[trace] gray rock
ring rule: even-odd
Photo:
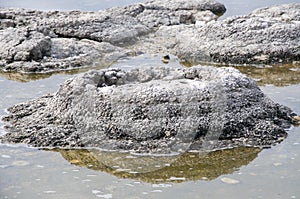
[[[46,72],[56,70],[70,69],[76,67],[81,67],[88,66],[99,63],[107,64],[121,57],[124,57],[129,51],[112,45],[106,42],[101,42],[101,43],[90,40],[86,40],[84,39],[80,40],[73,38],[52,38],[36,31],[31,31],[25,28],[9,28],[4,30],[0,30],[0,42],[2,45],[0,52],[0,68],[5,71],[41,72]]]
[[[155,0],[119,8],[114,8],[99,12],[81,12],[77,11],[67,12],[47,12],[18,9],[0,9],[0,45],[5,47],[0,50],[0,69],[6,71],[41,72],[53,70],[69,69],[75,67],[89,66],[98,60],[105,62],[110,62],[136,52],[174,54],[183,60],[194,63],[205,62],[213,62],[229,64],[266,64],[282,62],[300,61],[300,31],[300,3],[277,6],[255,10],[248,15],[232,17],[221,21],[216,21],[219,15],[223,14],[226,10],[223,5],[212,0],[194,1],[177,0],[170,3],[159,0]],[[67,51],[56,52],[56,49],[63,49]],[[62,54],[64,58],[58,58],[57,54]],[[106,51],[108,45],[110,50]]]
[[[8,109],[10,113],[4,119],[7,123],[6,127],[9,132],[1,138],[2,142],[25,143],[37,147],[98,147],[106,149],[129,150],[134,150],[138,152],[152,152],[163,153],[184,151],[190,149],[202,149],[207,150],[244,145],[249,146],[268,146],[282,141],[287,135],[285,128],[289,128],[294,115],[290,109],[275,103],[264,95],[254,81],[232,68],[217,68],[206,66],[186,69],[163,67],[134,68],[129,70],[111,69],[87,72],[65,82],[57,93],[45,96],[35,100],[16,105]]]
[[[34,60],[37,61],[50,54],[51,46],[51,41],[49,37],[46,37],[42,34],[38,32],[34,31],[29,31],[25,28],[16,29],[14,28],[9,28],[5,30],[7,31],[0,30],[0,37],[2,49],[0,52],[0,57],[4,59],[8,63],[16,61],[30,61]]]
[[[281,5],[268,8],[257,9],[248,15],[231,17],[221,21],[212,22],[192,28],[188,28],[176,35],[177,37],[177,44],[173,52],[174,52],[183,59],[192,62],[213,62],[229,64],[263,64],[300,61],[300,3]]]
[[[46,12],[32,10],[0,8],[0,46],[4,46],[0,51],[0,69],[6,71],[35,72],[43,72],[51,70],[57,70],[88,66],[99,60],[103,62],[109,62],[117,60],[122,57],[127,56],[132,46],[144,36],[156,31],[156,28],[163,25],[192,24],[197,20],[212,20],[217,18],[216,14],[220,15],[225,12],[225,8],[222,4],[218,3],[213,0],[191,1],[176,0],[171,4],[160,0],[156,0],[119,8],[114,8],[98,12],[81,12],[77,11],[65,12],[52,11]],[[201,12],[211,13],[210,18],[205,17]],[[112,58],[106,61],[106,57]],[[129,50],[123,48],[127,46]]]

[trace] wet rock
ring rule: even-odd
[[[0,46],[4,46],[0,51],[0,69],[6,71],[35,72],[43,72],[51,70],[58,70],[89,66],[98,61],[105,62],[110,62],[133,53],[133,52],[124,48],[133,45],[143,37],[155,31],[157,27],[164,25],[193,24],[197,20],[210,20],[201,13],[211,13],[211,19],[217,19],[217,14],[219,15],[225,12],[225,6],[212,0],[206,1],[188,1],[177,0],[171,5],[159,0],[155,0],[120,8],[113,8],[98,12],[83,12],[75,11],[67,12],[51,11],[47,12],[21,9],[10,9],[0,8]]]
[[[285,62],[291,63],[300,61],[299,40],[300,19],[299,17],[300,3],[277,6],[255,10],[248,15],[232,17],[221,21],[216,21],[219,15],[223,14],[226,9],[223,5],[212,0],[206,1],[189,1],[175,0],[172,4],[159,0],[155,0],[119,8],[108,9],[100,12],[81,12],[77,11],[65,12],[52,11],[47,12],[19,9],[0,9],[0,45],[5,47],[0,49],[0,69],[6,71],[37,72],[66,69],[77,67],[89,66],[100,60],[107,63],[117,60],[122,57],[134,54],[137,52],[150,53],[175,54],[183,60],[193,63],[206,62],[213,62],[229,64],[265,64]]]
[[[0,66],[2,70],[7,71],[40,72],[68,69],[78,67],[88,66],[96,63],[103,62],[109,63],[121,57],[124,57],[128,51],[112,45],[106,42],[101,43],[90,40],[86,40],[84,39],[80,40],[73,38],[51,38],[39,32],[30,30],[23,28],[9,28],[4,30],[0,30],[0,42],[3,46],[0,51]]]
[[[3,119],[7,122],[6,128],[9,132],[1,138],[2,142],[25,143],[37,147],[98,147],[107,149],[128,150],[134,150],[138,152],[151,152],[164,153],[185,151],[189,149],[204,150],[245,145],[254,146],[269,146],[282,141],[287,135],[285,128],[291,127],[292,117],[296,115],[288,108],[275,103],[265,96],[258,87],[254,80],[248,78],[232,68],[216,68],[207,66],[186,69],[162,67],[133,68],[129,70],[111,69],[87,72],[65,82],[57,93],[17,105],[9,108],[10,114]]]
[[[203,13],[211,13],[212,17],[208,20],[215,20],[219,16],[223,14],[226,10],[224,5],[214,1],[208,0],[210,1],[200,1],[196,0],[188,1],[176,0],[171,3],[166,1],[160,0],[154,0],[146,2],[143,6],[147,10],[136,17],[141,21],[149,27],[158,27],[164,25],[166,26],[184,24],[194,24],[198,21],[207,20],[204,17]]]
[[[51,41],[49,37],[46,37],[42,34],[36,31],[29,31],[25,28],[16,29],[14,28],[9,28],[5,31],[1,30],[0,39],[2,44],[2,50],[0,56],[5,58],[8,63],[16,61],[29,61],[36,60],[36,61],[41,59],[45,56],[49,55],[51,47]],[[15,48],[11,48],[12,45]]]
[[[300,36],[300,3],[281,5],[267,8],[257,9],[248,15],[231,17],[224,20],[213,22],[213,21],[195,28],[187,28],[179,34],[177,34],[177,44],[173,51],[182,58],[191,62],[213,62],[229,64],[264,64],[286,62],[291,62],[300,60],[300,44],[299,40]]]

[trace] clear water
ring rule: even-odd
[[[300,198],[300,128],[293,127],[289,132],[289,136],[281,144],[265,150],[243,148],[214,152],[209,154],[189,153],[179,157],[142,157],[124,153],[113,153],[94,151],[49,151],[39,150],[20,145],[0,145],[0,198],[49,198],[53,199],[84,198],[126,198],[130,199],[143,198],[239,198],[276,198],[281,199]],[[6,114],[5,110],[10,106],[57,90],[62,82],[83,70],[48,75],[23,75],[11,73],[0,73],[0,117]],[[238,69],[257,80],[262,90],[272,99],[291,108],[296,112],[300,114],[300,66],[292,65],[285,65],[262,68],[254,67],[238,67]],[[111,6],[127,4],[133,1],[71,1],[52,1],[52,8],[47,1],[8,1],[0,0],[0,6],[32,7],[30,8],[69,10],[67,9],[98,10]],[[232,6],[228,15],[247,13],[252,8],[281,3],[283,1],[243,1],[243,4],[237,1],[222,2]],[[145,63],[162,64],[159,57],[142,56],[128,60],[123,60],[113,66],[141,65]],[[172,56],[170,64],[178,66],[178,60]],[[4,129],[0,129],[0,133],[4,133]],[[88,7],[89,4],[98,6]]]

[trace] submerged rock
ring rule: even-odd
[[[35,100],[16,105],[7,110],[11,113],[3,119],[7,122],[6,128],[9,132],[2,137],[2,142],[25,143],[37,147],[97,147],[116,150],[133,150],[139,152],[155,152],[160,153],[179,152],[191,149],[200,150],[207,150],[244,145],[255,146],[269,146],[283,140],[287,134],[285,129],[291,126],[292,118],[296,115],[288,108],[275,103],[264,95],[255,82],[233,68],[216,68],[207,66],[186,69],[163,67],[134,68],[129,70],[113,69],[87,72],[65,82],[57,93],[45,96]]]
[[[153,32],[159,27],[163,25],[194,24],[196,20],[204,20],[202,13],[211,13],[211,18],[206,20],[212,20],[225,12],[225,8],[223,4],[218,3],[213,0],[191,1],[176,0],[172,4],[159,0],[155,0],[139,4],[118,8],[108,9],[104,11],[94,12],[83,12],[75,11],[67,12],[51,11],[47,12],[21,9],[12,9],[0,8],[0,47],[0,70],[7,71],[34,72],[43,72],[51,70],[59,70],[88,66],[98,62],[111,62],[132,53],[124,47],[135,44],[140,38]]]

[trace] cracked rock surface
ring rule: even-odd
[[[4,118],[8,132],[1,138],[1,142],[18,143],[24,143],[37,147],[97,147],[115,150],[132,150],[138,152],[168,153],[184,151],[190,149],[217,149],[225,147],[244,146],[268,146],[281,142],[287,135],[285,129],[290,127],[292,118],[295,114],[288,108],[274,102],[264,95],[255,82],[233,68],[219,68],[205,66],[186,69],[165,67],[140,67],[127,70],[117,69],[108,69],[84,73],[66,81],[56,93],[14,106],[8,109],[9,115]]]
[[[282,5],[258,9],[247,15],[231,17],[223,20],[217,21],[218,16],[222,15],[226,10],[223,5],[213,0],[194,0],[190,1],[174,0],[172,3],[160,0],[152,0],[143,3],[122,7],[118,7],[96,12],[83,12],[75,11],[67,12],[53,11],[47,12],[19,9],[0,9],[0,45],[5,47],[0,49],[0,69],[4,71],[41,72],[88,66],[99,63],[110,63],[126,56],[144,53],[159,53],[176,55],[184,61],[195,63],[210,62],[226,64],[271,64],[284,62],[289,63],[300,61],[300,3]]]
[[[168,52],[178,56],[181,60],[196,64],[205,62],[237,65],[248,64],[263,64],[292,63],[300,60],[300,3],[295,3],[258,9],[247,15],[235,16],[222,20],[196,20],[195,24],[190,25],[184,24],[169,26],[161,26],[156,32],[137,43],[134,47],[137,51],[141,51],[155,53]],[[210,19],[212,12],[202,12],[201,14],[203,19]]]
[[[299,61],[300,59],[300,2],[294,4],[280,5],[267,8],[257,9],[248,15],[231,17],[224,20],[209,23],[198,28],[187,29],[183,31],[178,35],[177,39],[178,44],[175,49],[181,58],[194,62],[213,62],[229,64],[264,64]]]
[[[81,12],[77,11],[65,12],[53,11],[47,12],[31,10],[0,8],[0,45],[5,47],[0,49],[0,69],[4,71],[37,72],[42,72],[53,70],[69,69],[75,67],[81,67],[91,65],[98,62],[109,62],[114,61],[131,53],[130,49],[123,48],[133,45],[144,36],[154,31],[159,27],[163,25],[193,24],[197,20],[202,20],[201,12],[207,12],[211,13],[212,18],[207,20],[213,20],[226,11],[223,5],[212,0],[188,1],[177,0],[168,4],[163,1],[157,0],[141,3],[119,8],[113,8],[98,12]]]

